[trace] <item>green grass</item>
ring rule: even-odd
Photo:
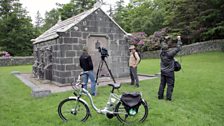
[[[149,116],[145,122],[138,125],[145,126],[219,126],[223,126],[224,122],[224,83],[223,79],[224,75],[224,53],[220,52],[209,52],[211,53],[198,54],[182,57],[183,72],[181,71],[176,73],[176,81],[173,96],[173,102],[168,102],[164,100],[161,101],[157,100],[157,93],[159,85],[159,79],[141,81],[140,88],[135,88],[127,84],[122,85],[120,92],[133,91],[142,91],[143,96],[150,105]],[[89,126],[112,126],[123,125],[115,118],[111,119],[107,119],[104,115],[100,115],[91,109],[92,116],[85,123],[72,121],[64,123],[60,120],[57,114],[57,107],[60,101],[68,96],[72,95],[72,91],[61,93],[53,94],[47,97],[39,98],[35,98],[31,97],[31,90],[26,86],[22,82],[9,73],[12,71],[31,72],[31,66],[13,66],[11,67],[0,67],[0,122],[0,126],[22,126],[26,125],[31,126],[76,126],[80,125]],[[142,73],[153,74],[159,72],[159,59],[145,59],[147,60],[142,60],[138,70]],[[101,108],[105,105],[110,88],[108,87],[100,87],[98,90],[98,96],[94,98],[96,105]]]

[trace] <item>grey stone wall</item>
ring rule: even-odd
[[[224,40],[210,40],[212,41],[200,42],[189,45],[183,46],[181,52],[178,53],[178,55],[188,55],[196,53],[200,53],[212,51],[224,51]],[[143,54],[143,58],[159,58],[159,54],[160,52],[159,50],[157,51],[152,51],[144,52]]]
[[[0,57],[0,66],[9,66],[18,65],[33,64],[34,62],[34,57],[30,56],[31,57],[16,57],[6,58]]]
[[[53,81],[58,82],[63,84],[72,82],[73,78],[78,76],[78,74],[82,71],[79,65],[79,58],[82,53],[82,48],[87,45],[88,37],[94,35],[107,36],[109,44],[108,52],[110,56],[106,59],[109,67],[115,77],[129,76],[128,61],[129,54],[128,50],[128,46],[129,46],[124,37],[125,33],[99,9],[98,9],[74,26],[67,31],[63,33],[59,33],[59,38],[45,42],[42,42],[34,45],[34,48],[45,48],[50,45],[52,46],[53,60],[53,74],[52,72]],[[98,68],[93,68],[96,69]]]

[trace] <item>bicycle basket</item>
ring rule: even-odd
[[[138,113],[138,109],[141,104],[142,100],[141,95],[140,93],[133,92],[135,93],[126,93],[122,94],[121,99],[121,101],[126,111],[129,115],[134,115]]]

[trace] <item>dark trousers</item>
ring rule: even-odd
[[[130,74],[131,80],[131,84],[136,84],[136,86],[139,86],[139,81],[137,73],[137,67],[133,68],[135,67],[130,67]]]
[[[164,94],[164,90],[166,86],[167,83],[167,87],[166,98],[169,100],[173,99],[172,98],[172,94],[174,86],[175,78],[174,72],[165,73],[161,72],[161,80],[159,89],[158,94],[158,98],[163,98]]]

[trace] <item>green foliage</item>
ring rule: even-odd
[[[118,6],[115,10],[115,12],[113,16],[114,18],[118,23],[122,27],[128,32],[144,32],[148,34],[152,34],[154,31],[158,30],[163,27],[164,18],[162,17],[163,13],[160,9],[159,11],[157,7],[152,1],[148,0],[135,0],[127,5],[126,7],[120,5],[123,5],[118,2],[117,5]]]
[[[36,37],[36,33],[31,23],[31,19],[27,15],[26,11],[22,8],[22,6],[18,1],[19,0],[4,0],[0,2],[0,44],[1,50],[6,51],[13,55],[22,56],[32,55],[32,44],[31,39],[35,38]]]
[[[80,13],[93,7],[93,6],[96,1],[97,0],[71,0],[69,3],[65,4],[59,5],[60,8],[58,8],[59,14],[61,15],[61,19],[64,20]]]
[[[158,9],[158,5],[153,2],[149,0],[135,0],[125,7],[124,7],[121,9],[116,9],[115,13],[113,16],[116,21],[128,32],[144,32],[148,34],[152,34],[157,30],[161,29],[164,25],[163,21],[164,22],[163,10]]]
[[[36,16],[35,20],[35,24],[34,24],[36,32],[37,32],[37,35],[40,35],[43,31],[42,32],[43,28],[42,27],[44,22],[43,18],[42,18],[40,13],[38,10]]]
[[[224,122],[224,106],[223,77],[224,71],[223,67],[224,61],[224,53],[220,52],[211,52],[213,53],[198,54],[182,57],[182,64],[184,72],[179,72],[175,74],[175,85],[172,102],[157,99],[157,93],[160,81],[159,78],[155,79],[140,81],[140,87],[136,88],[127,84],[122,84],[120,91],[115,93],[120,94],[124,92],[142,92],[144,98],[148,103],[150,107],[149,110],[149,115],[145,122],[137,124],[140,126],[222,126]],[[61,121],[57,114],[57,107],[60,101],[72,95],[73,91],[69,91],[61,93],[56,93],[44,98],[33,98],[31,95],[31,90],[13,75],[9,73],[12,71],[19,71],[24,73],[31,72],[32,66],[15,66],[11,67],[0,67],[0,85],[1,89],[0,96],[1,97],[0,102],[1,109],[0,116],[0,126],[22,126],[26,125],[33,126],[79,126],[123,126],[116,118],[108,119],[103,115],[98,114],[91,108],[90,110],[92,115],[85,123],[74,120],[66,122],[67,123]],[[140,73],[154,74],[159,72],[159,59],[143,59],[138,69]],[[98,95],[93,99],[97,107],[102,108],[106,105],[109,92],[111,88],[108,86],[103,87],[98,87]],[[89,100],[84,95],[84,99],[90,104]]]
[[[45,17],[43,26],[42,29],[41,27],[42,31],[46,31],[47,30],[56,24],[59,19],[59,13],[57,9],[54,9],[50,10],[51,11],[45,13]]]
[[[209,39],[211,36],[212,39],[216,39],[221,38],[224,36],[224,26],[219,26],[217,27],[216,27],[209,29],[205,32],[203,34],[204,39]]]
[[[190,44],[199,41],[214,39],[224,39],[223,33],[224,7],[223,0],[164,0],[134,0],[126,6],[122,6],[122,9],[116,10],[113,16],[116,21],[128,32],[144,32],[150,35],[162,28],[167,27],[171,29],[169,33],[174,35],[179,33],[182,37],[182,39],[184,44]]]

